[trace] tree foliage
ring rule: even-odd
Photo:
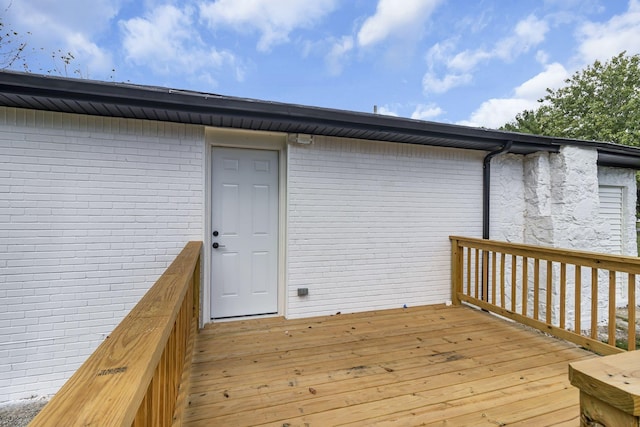
[[[576,73],[570,78],[565,80],[566,86],[556,90],[547,89],[547,95],[539,101],[541,106],[536,110],[526,110],[518,114],[514,120],[501,127],[503,130],[588,140],[612,142],[640,147],[640,55],[629,56],[624,52],[603,63],[599,61]]]

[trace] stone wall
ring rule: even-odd
[[[597,166],[597,153],[596,149],[566,146],[557,153],[540,152],[526,156],[505,155],[494,158],[492,166],[492,239],[563,248],[604,253],[611,252],[611,234],[609,226],[600,213],[599,189],[602,185],[621,187],[623,191],[623,231],[622,254],[637,256],[635,221],[635,171]],[[570,328],[573,323],[574,308],[574,270],[570,265],[567,270],[567,323]],[[606,273],[601,273],[599,289],[599,320],[605,320],[608,306],[608,278]],[[587,314],[590,303],[590,271],[583,268],[582,293],[583,313]],[[623,290],[623,281],[619,280],[616,305],[626,305],[626,294]],[[546,299],[546,266],[542,264],[540,276],[542,288],[541,300]],[[553,266],[554,283],[558,283],[560,273],[558,264]],[[552,299],[557,307],[560,296],[558,289],[552,289]],[[555,307],[552,313],[553,322],[557,324],[559,313]],[[517,180],[518,161],[521,163],[522,178]],[[507,271],[507,284],[510,288],[511,273]],[[533,304],[533,293],[529,297],[529,305]],[[510,292],[507,292],[507,304],[510,305]],[[518,311],[521,304],[518,296],[516,304]],[[581,321],[586,324],[587,316]],[[531,260],[529,270],[534,266]],[[527,288],[532,289],[533,283]]]

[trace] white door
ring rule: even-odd
[[[277,292],[278,240],[278,153],[274,151],[222,148],[213,148],[212,161],[212,280],[211,304],[212,318],[223,318],[263,314],[276,313],[278,304]]]

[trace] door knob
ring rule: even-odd
[[[219,245],[219,243],[218,242],[214,242],[212,246],[213,246],[214,249],[222,248],[226,247],[223,245]]]

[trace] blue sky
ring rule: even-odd
[[[513,118],[518,111],[535,106],[547,87],[558,88],[569,75],[598,59],[604,61],[625,50],[630,54],[640,53],[640,0],[213,0],[12,0],[1,0],[4,27],[14,29],[27,44],[27,60],[33,72],[46,72],[56,66],[58,73],[85,78],[163,86],[266,100],[368,112],[377,104],[380,113],[434,121],[495,128]],[[50,53],[58,49],[74,53],[75,60],[65,72],[62,61],[53,62]]]

